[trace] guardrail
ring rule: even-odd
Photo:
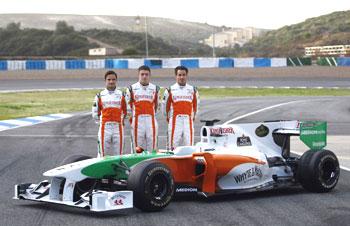
[[[142,65],[146,65],[153,69],[172,68],[181,65],[191,68],[248,68],[271,67],[302,66],[313,64],[310,57],[295,57],[293,58],[166,58],[144,59],[93,59],[82,59],[60,60],[0,60],[0,71],[23,70],[66,70],[89,69],[136,69]],[[317,60],[317,65],[342,66],[350,66],[350,57],[322,57]]]

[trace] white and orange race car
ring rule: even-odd
[[[299,185],[312,192],[329,192],[335,187],[338,181],[340,171],[338,159],[332,151],[322,149],[326,146],[326,122],[312,121],[278,121],[257,123],[213,125],[219,120],[203,121],[207,124],[200,129],[201,139],[195,146],[187,146],[179,147],[172,151],[144,151],[137,153],[119,156],[109,156],[101,158],[92,158],[85,156],[73,156],[66,159],[64,165],[45,172],[44,176],[52,178],[36,184],[29,183],[15,185],[15,199],[24,199],[61,204],[85,208],[95,211],[117,210],[135,207],[145,211],[159,211],[166,207],[173,198],[174,194],[181,194],[196,193],[207,197],[220,194],[250,192]],[[290,152],[290,136],[298,136],[310,149],[300,157],[291,157]]]

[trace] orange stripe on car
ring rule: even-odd
[[[161,158],[156,160],[163,163],[168,166],[171,170],[175,181],[175,183],[179,183],[186,184],[200,188],[203,192],[214,193],[216,188],[217,179],[229,173],[233,168],[238,166],[242,164],[248,163],[265,164],[265,162],[259,160],[251,157],[242,156],[238,155],[222,154],[214,154],[207,152],[198,152],[200,153],[195,153],[191,156],[173,156],[169,158]],[[204,157],[205,161],[205,171],[200,175],[195,175],[195,169],[197,162],[196,157]]]

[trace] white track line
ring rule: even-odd
[[[299,103],[297,102],[302,102],[313,101],[311,100],[301,100],[297,101],[293,101],[279,104],[270,106],[265,108],[263,108],[259,110],[248,113],[234,118],[222,124],[228,124],[243,118],[259,113],[263,111],[269,110],[275,108],[286,105],[290,104]],[[349,171],[350,173],[350,168],[342,166],[340,166],[340,168],[346,171]],[[302,153],[294,152],[292,150],[292,153],[300,155],[302,155]]]
[[[233,122],[246,117],[259,113],[263,111],[269,110],[275,108],[286,105],[291,104],[302,102],[306,102],[310,100],[297,100],[299,101],[294,101],[282,103],[274,105],[257,110],[240,116],[234,118],[228,121],[223,123],[225,125]]]

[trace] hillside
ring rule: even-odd
[[[346,44],[350,44],[350,10],[348,11],[335,12],[330,14],[308,19],[303,22],[289,26],[285,26],[277,30],[267,32],[266,34],[254,39],[242,47],[244,48],[237,48],[230,53],[240,56],[274,57],[283,56],[300,56],[304,55],[304,47],[311,46]]]
[[[144,17],[140,17],[140,22],[136,25],[136,17],[130,16],[100,16],[78,15],[43,14],[0,14],[0,27],[6,27],[10,22],[21,23],[22,28],[34,28],[39,29],[54,30],[55,26],[58,21],[65,21],[69,24],[74,26],[77,31],[93,29],[109,29],[130,32],[144,32]],[[167,42],[185,41],[194,43],[198,43],[198,41],[207,38],[212,34],[213,30],[219,31],[221,28],[202,23],[198,23],[178,20],[152,17],[147,17],[148,31],[151,36],[161,38]]]
[[[69,25],[63,21],[56,22],[56,27],[54,31],[42,29],[24,28],[23,30],[20,23],[10,23],[4,28],[0,28],[0,56],[4,57],[9,56],[17,57],[36,56],[49,56],[56,57],[71,56],[76,57],[88,55],[88,49],[99,47],[110,47],[117,48],[121,56],[132,56],[136,57],[145,55],[145,37],[144,33],[128,32],[116,30],[102,29],[95,29],[76,31],[74,27]],[[205,56],[210,54],[211,48],[205,45],[197,43],[180,42],[175,45],[169,44],[160,38],[149,35],[148,38],[149,52],[150,56],[156,57],[161,56]]]
[[[21,29],[21,25],[18,23],[11,23],[6,26],[6,28],[0,28],[0,56],[76,56],[87,55],[88,49],[97,47],[97,45],[89,43],[86,37],[83,36],[76,32],[72,26],[68,26],[65,22],[58,22],[55,31],[51,31],[42,29],[33,29],[29,28]]]
[[[128,55],[145,55],[145,37],[143,33],[127,32],[117,30],[99,29],[91,29],[89,30],[84,30],[79,33],[87,37],[95,39],[112,46],[117,47],[122,50],[122,53]],[[154,56],[161,55],[174,55],[178,54],[178,48],[174,46],[170,45],[166,43],[160,38],[155,38],[149,34],[148,38],[149,50],[149,54]]]

